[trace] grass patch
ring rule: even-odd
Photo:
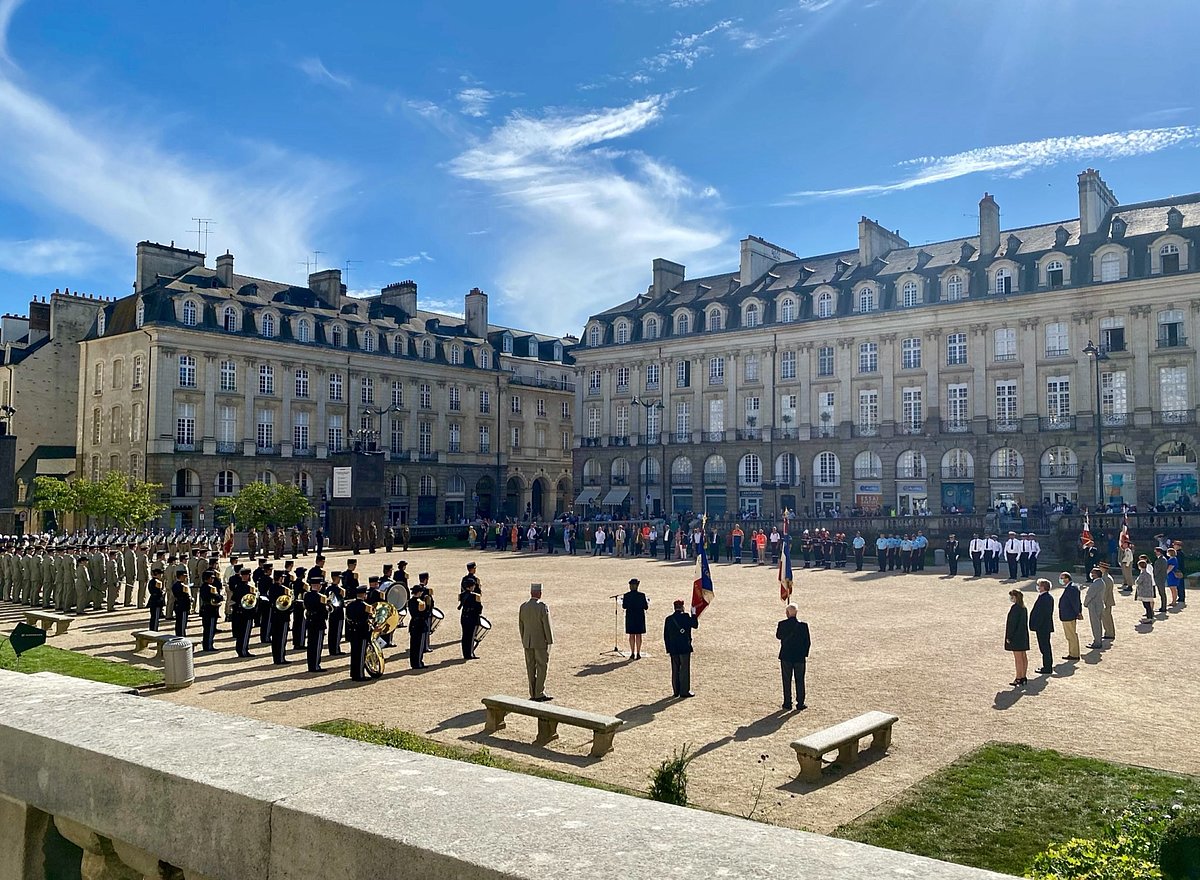
[[[643,798],[643,793],[569,773],[518,762],[495,754],[485,747],[476,750],[456,745],[448,745],[423,736],[395,728],[340,719],[310,725],[307,729],[316,732],[334,735],[369,743],[520,773],[527,775]]]
[[[1035,856],[1049,845],[1075,837],[1092,838],[1136,797],[1163,803],[1200,801],[1200,779],[1010,744],[989,744],[967,755],[913,787],[901,797],[834,831],[835,836],[975,867],[1022,875]]]
[[[46,645],[22,653],[19,664],[11,645],[6,639],[0,647],[0,669],[11,670],[26,673],[48,672],[127,687],[140,687],[162,683],[164,677],[160,671],[144,669]]]

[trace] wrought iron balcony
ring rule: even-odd
[[[991,466],[989,469],[989,475],[991,479],[1023,479],[1024,475],[1024,464],[1020,465],[1011,465]]]
[[[1154,424],[1167,426],[1178,425],[1186,425],[1195,424],[1196,420],[1196,414],[1195,410],[1177,410],[1173,411],[1158,411],[1154,412],[1153,417]]]
[[[1056,358],[1061,358],[1070,357],[1072,353],[1069,348],[1047,348],[1045,351],[1045,356],[1047,359]]]
[[[970,431],[970,420],[964,418],[960,419],[947,419],[941,421],[941,429],[942,433],[966,433]]]
[[[702,442],[711,443],[723,442],[725,435],[723,431],[706,431],[702,433]]]
[[[1018,433],[1023,431],[1021,418],[999,418],[988,420],[988,429],[989,433]]]
[[[919,435],[924,433],[924,423],[899,422],[896,426],[896,430],[897,434],[906,435]]]
[[[1039,417],[1039,430],[1044,432],[1055,431],[1065,431],[1074,430],[1076,421],[1075,416],[1051,416],[1051,417]]]
[[[1161,349],[1166,348],[1185,347],[1189,344],[1187,337],[1181,334],[1167,334],[1158,336],[1156,342],[1156,346]]]
[[[585,436],[580,438],[580,445],[585,448],[590,447],[596,447],[600,446],[600,438],[593,436],[591,437]]]
[[[240,453],[244,450],[242,441],[216,441],[216,452],[219,454],[227,454]]]
[[[1076,462],[1075,464],[1046,464],[1040,465],[1040,474],[1042,478],[1077,478],[1079,475],[1079,466]]]
[[[1129,413],[1108,413],[1101,415],[1101,422],[1104,427],[1127,427],[1133,425],[1133,416]]]
[[[781,440],[797,440],[799,436],[798,428],[775,428],[775,438]]]
[[[762,439],[761,429],[748,427],[742,428],[736,430],[736,439],[739,441],[757,441]]]
[[[879,432],[879,427],[878,423],[856,423],[853,427],[853,437],[871,437],[878,436]]]
[[[994,362],[1008,362],[1015,361],[1017,357],[1016,352],[1011,353],[996,353],[994,356]]]
[[[854,479],[880,479],[882,476],[882,467],[854,467]]]
[[[608,439],[608,444],[610,447],[617,446],[630,446],[630,437],[626,434],[621,434],[619,435],[610,435]]]
[[[942,480],[974,480],[974,466],[946,466],[941,468],[941,476]]]

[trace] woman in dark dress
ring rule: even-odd
[[[1028,622],[1028,614],[1024,604],[1022,591],[1014,589],[1009,592],[1012,603],[1007,617],[1005,641],[1005,650],[1012,652],[1015,661],[1016,677],[1011,684],[1016,688],[1027,684],[1027,653],[1030,648]]]
[[[629,581],[629,590],[622,598],[622,606],[625,610],[625,628],[629,639],[630,653],[630,659],[640,659],[641,653],[642,637],[646,630],[646,624],[645,613],[649,606],[649,599],[639,591],[639,580],[634,578]]]

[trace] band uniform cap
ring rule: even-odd
[[[363,585],[358,585],[355,590],[355,594],[365,594],[368,592],[368,588]]]
[[[640,580],[637,578],[632,578],[627,582],[631,586],[635,586],[640,585]]]
[[[472,561],[467,563],[466,567],[468,568],[466,569],[472,569],[476,568],[476,562]]]
[[[674,607],[679,608],[683,607],[685,603],[683,599],[676,599],[673,603]]]
[[[368,583],[378,583],[380,579],[378,576],[368,576]]]
[[[187,570],[186,567],[176,567],[176,574],[179,575],[183,574],[187,574]]]
[[[323,583],[324,579],[319,571],[315,571],[307,575],[307,583],[311,584],[316,583]]]
[[[347,560],[347,565],[353,565],[357,564],[358,560],[357,558],[351,558]]]

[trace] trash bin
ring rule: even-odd
[[[940,567],[946,564],[945,550],[941,548],[937,548],[934,552],[934,564],[936,567]]]
[[[194,680],[193,643],[185,638],[172,638],[163,645],[164,671],[164,683],[167,688],[180,688],[189,686]]]

